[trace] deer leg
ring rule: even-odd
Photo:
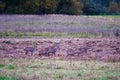
[[[31,56],[33,56],[33,52],[31,52]]]
[[[52,58],[52,54],[53,55],[50,51],[49,56],[49,58]]]
[[[76,56],[79,57],[80,55],[79,54],[81,53],[76,53]]]
[[[26,51],[25,54],[26,56],[28,53],[28,51]]]
[[[40,58],[42,56],[40,52],[39,55]]]
[[[70,55],[68,54],[65,56],[68,57]]]
[[[56,57],[56,55],[57,54],[53,53],[53,56]]]
[[[54,56],[56,57],[56,52],[54,52]]]
[[[54,51],[53,54],[52,52],[50,56],[52,57],[56,56],[55,55]]]
[[[48,58],[50,55],[50,53],[48,53]]]

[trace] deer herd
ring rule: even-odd
[[[52,56],[56,56],[56,52],[61,49],[60,48],[60,47],[59,43],[56,43],[51,46],[41,48],[43,49],[38,50],[38,53],[39,57],[44,56],[49,56],[47,57]],[[77,48],[73,47],[75,48],[70,48],[66,50],[66,55],[67,53],[66,57],[71,56],[71,57],[74,56],[78,56],[83,53],[86,53],[88,49],[87,47],[79,48]],[[27,54],[31,53],[31,55],[34,55],[34,53],[37,49],[37,44],[36,43],[32,43],[34,44],[30,47],[26,47],[25,50],[24,48],[26,56]]]

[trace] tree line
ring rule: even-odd
[[[114,15],[120,14],[120,0],[1,0],[0,3],[0,14],[61,14],[78,15],[82,15],[80,14],[87,15],[103,15],[116,14]]]

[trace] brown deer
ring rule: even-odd
[[[26,56],[29,52],[30,52],[32,56],[34,52],[36,48],[37,48],[36,43],[32,43],[34,44],[30,47],[26,47],[25,50],[24,48]]]
[[[55,44],[52,46],[50,46],[40,50],[39,53],[40,58],[42,55],[50,56],[51,53],[53,57],[53,54],[55,57],[56,53],[56,52],[59,48],[59,44]]]

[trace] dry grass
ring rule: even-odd
[[[56,60],[52,59],[48,60],[49,59],[44,60],[34,59],[20,59],[4,58],[5,59],[0,59],[0,64],[5,65],[2,67],[0,67],[0,75],[2,75],[14,78],[16,80],[16,79],[21,80],[54,80],[87,80],[114,80],[115,77],[115,80],[119,80],[120,78],[120,62],[114,63],[109,63],[94,61],[76,61],[68,60],[70,61],[60,60]],[[11,64],[12,68],[11,70],[10,66]]]
[[[119,24],[120,26],[119,20],[120,22],[120,20],[119,16],[77,16],[59,15],[41,15],[43,16],[37,15],[0,15],[0,37],[27,37],[31,36],[36,37],[53,37],[60,36],[60,37],[64,35],[69,37],[73,36],[74,37],[92,37],[96,36],[95,37],[101,36],[99,37],[115,37],[115,33],[116,29],[120,29]],[[33,33],[34,32],[36,33]],[[72,33],[74,34],[71,34]]]

